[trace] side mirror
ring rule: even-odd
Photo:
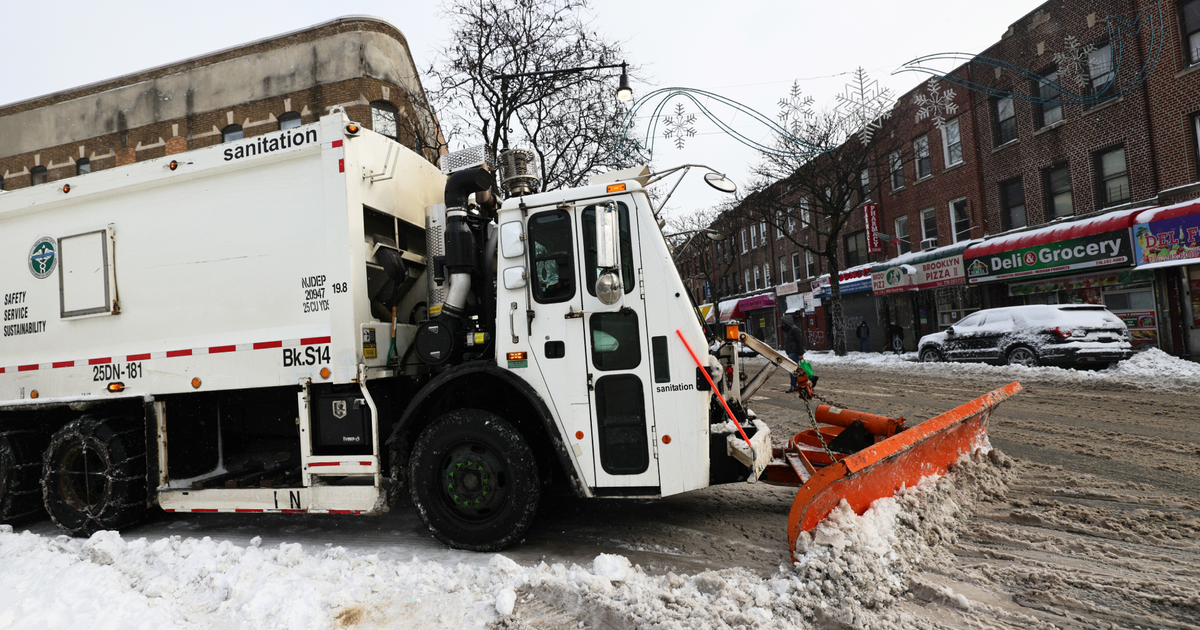
[[[612,203],[597,207],[596,216],[596,267],[603,269],[619,268],[620,264],[619,255],[619,235],[618,214]]]
[[[948,327],[944,332],[949,336],[951,336],[955,334],[953,327]]]

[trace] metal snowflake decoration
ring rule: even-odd
[[[938,77],[931,77],[927,83],[926,89],[928,96],[918,93],[913,97],[917,108],[916,123],[926,119],[931,119],[940,129],[945,126],[947,117],[955,114],[959,106],[954,102],[955,94],[953,89],[941,90]]]
[[[865,70],[861,66],[855,70],[852,80],[846,85],[845,94],[836,96],[835,110],[843,116],[843,121],[849,131],[858,134],[864,145],[869,143],[876,129],[880,128],[883,120],[890,116],[893,97],[890,89],[880,87],[877,81],[870,79]]]
[[[685,114],[683,103],[677,103],[674,115],[664,117],[663,120],[666,126],[664,133],[664,138],[669,139],[673,139],[677,149],[683,149],[686,138],[693,137],[696,132],[695,128],[691,126],[697,117],[693,114]]]
[[[1064,40],[1065,51],[1054,53],[1053,58],[1057,66],[1058,82],[1061,86],[1071,82],[1077,88],[1083,90],[1087,88],[1090,77],[1089,66],[1089,56],[1097,49],[1092,43],[1082,47],[1075,35],[1067,35]]]
[[[812,105],[815,99],[811,96],[803,96],[798,81],[794,81],[789,93],[788,97],[779,100],[779,106],[780,112],[778,116],[781,126],[794,136],[801,137],[803,130],[803,124],[811,120],[814,116]]]

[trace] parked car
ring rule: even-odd
[[[1133,355],[1129,332],[1122,320],[1099,305],[1029,305],[984,310],[969,315],[945,330],[922,337],[917,348],[922,362],[941,361],[982,362],[1031,366],[1052,365],[1079,367],[1105,367]]]

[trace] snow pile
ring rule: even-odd
[[[1156,388],[1200,392],[1200,364],[1175,357],[1155,348],[1137,353],[1131,358],[1120,362],[1114,367],[1096,371],[1080,370],[1047,366],[1030,368],[1017,365],[1000,366],[978,363],[920,363],[915,352],[898,355],[891,353],[862,353],[852,352],[841,358],[831,353],[809,352],[805,356],[819,372],[821,367],[864,367],[892,371],[903,371],[921,375],[943,378],[966,377],[993,377],[1027,382],[1068,383],[1128,386],[1141,389]]]
[[[867,628],[911,627],[912,619],[889,605],[911,589],[911,567],[937,559],[942,544],[955,538],[961,519],[979,497],[1004,491],[1009,462],[1002,454],[978,452],[962,461],[954,475],[926,480],[892,498],[879,500],[861,517],[843,503],[816,530],[797,541],[798,560],[766,580],[742,568],[681,575],[651,576],[623,556],[599,554],[590,568],[559,564],[524,567],[499,554],[480,566],[394,559],[385,554],[351,553],[340,547],[308,549],[296,543],[264,548],[256,537],[246,548],[206,538],[124,539],[115,532],[100,532],[89,539],[51,538],[0,526],[0,562],[9,586],[0,592],[0,629],[62,627],[289,629],[344,627],[482,627],[487,624],[518,627],[523,604],[536,600],[589,626],[622,628],[807,627],[841,624]],[[962,609],[971,605],[962,595],[944,594]]]

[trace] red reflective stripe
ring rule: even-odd
[[[372,464],[372,462],[366,461],[360,461],[359,464],[365,466],[371,466]]]
[[[100,358],[90,359],[88,363],[90,365],[95,365],[111,363],[112,361],[111,357],[106,357],[104,358]],[[128,360],[136,360],[132,358]]]
[[[331,342],[331,336],[324,336],[326,337],[305,338],[301,339],[301,345],[327,344]]]
[[[40,367],[36,364],[31,365],[18,366],[18,372],[29,371],[36,371]]]
[[[175,512],[175,509],[171,508],[164,508],[164,511],[169,512]]]
[[[343,140],[336,140],[332,142],[331,147],[334,148],[342,147],[343,145]]]
[[[258,349],[279,348],[282,347],[282,341],[273,341],[271,342],[259,342],[253,344],[253,349],[257,350]]]
[[[150,353],[146,353],[142,354],[128,355],[126,358],[127,361],[135,361],[148,360],[152,357]]]
[[[0,368],[0,374],[2,374],[6,372],[6,368]]]
[[[341,465],[341,462],[314,462],[309,464],[310,467],[325,466],[337,466]]]
[[[284,509],[286,510],[281,510],[282,513],[305,513],[308,511],[306,510],[296,510]]]
[[[237,513],[261,513],[265,511],[262,509],[235,509],[234,512]]]
[[[191,512],[196,513],[216,513],[219,511],[216,509],[192,509]]]
[[[168,351],[165,356],[169,358],[175,357],[186,356],[192,356],[192,350],[189,349],[185,350]]]
[[[233,352],[237,349],[235,345],[228,345],[226,346],[218,346],[209,348],[209,354],[224,353],[229,352]]]
[[[62,362],[54,362],[52,365],[53,368],[74,367],[75,361],[64,361]]]
[[[356,511],[348,510],[335,510],[331,509],[328,513],[335,514],[349,514],[356,513]]]
[[[345,171],[344,164],[344,159],[339,159],[339,172],[343,172]]]

